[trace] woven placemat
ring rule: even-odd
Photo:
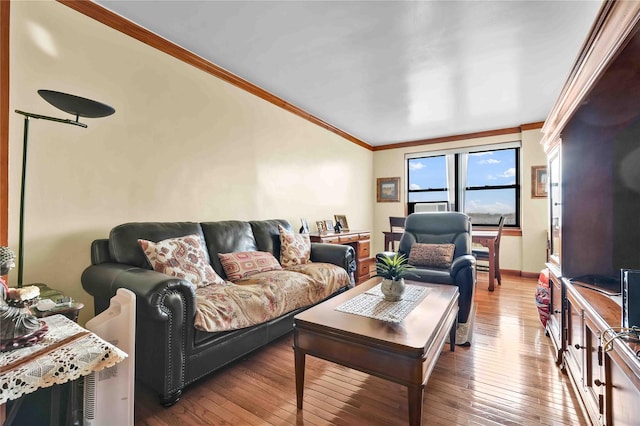
[[[389,322],[400,322],[425,298],[430,289],[424,287],[412,285],[406,285],[402,300],[395,302],[386,301],[380,289],[380,284],[334,308],[338,311],[367,317]]]

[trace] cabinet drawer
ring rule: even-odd
[[[358,234],[355,234],[351,235],[345,235],[338,237],[341,244],[342,243],[346,243],[355,242],[359,240],[359,238]]]
[[[359,242],[358,247],[357,258],[360,259],[366,259],[370,257],[370,243],[369,241]]]
[[[361,261],[363,262],[358,262],[357,275],[361,280],[362,278],[363,277],[368,277],[370,273],[370,266],[368,261]]]
[[[340,242],[340,241],[339,237],[323,237],[322,240],[323,243],[335,244],[339,244]]]
[[[358,236],[360,240],[369,240],[370,238],[370,233],[368,232],[364,233],[359,233]]]

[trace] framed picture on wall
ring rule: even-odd
[[[545,198],[548,196],[547,189],[547,183],[548,177],[547,170],[547,166],[532,166],[532,173],[531,194],[532,198]]]
[[[389,178],[377,178],[376,192],[377,194],[377,202],[400,202],[400,177],[391,177]]]

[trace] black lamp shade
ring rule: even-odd
[[[37,91],[43,99],[52,105],[61,110],[78,117],[97,118],[108,116],[114,113],[115,109],[108,105],[96,101],[73,95],[55,91],[42,89]]]

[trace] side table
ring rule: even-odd
[[[0,353],[0,424],[11,425],[25,395],[34,392],[38,389],[67,383],[96,371],[100,371],[124,360],[128,355],[113,345],[61,315],[53,315],[42,319],[48,325],[48,331],[43,340],[31,346]],[[53,387],[50,424],[54,426],[60,423],[60,387]],[[71,406],[66,414],[68,418],[63,424],[75,424],[74,417],[77,412],[76,399],[73,392],[69,399]],[[5,403],[16,400],[7,414],[5,410]],[[22,386],[13,386],[14,383],[22,383]]]
[[[61,314],[73,321],[77,323],[79,312],[84,306],[84,304],[79,302],[73,302],[65,306],[60,306],[46,311],[42,311],[38,310],[34,305],[31,309],[32,314],[38,318],[42,318],[47,317],[52,315]]]

